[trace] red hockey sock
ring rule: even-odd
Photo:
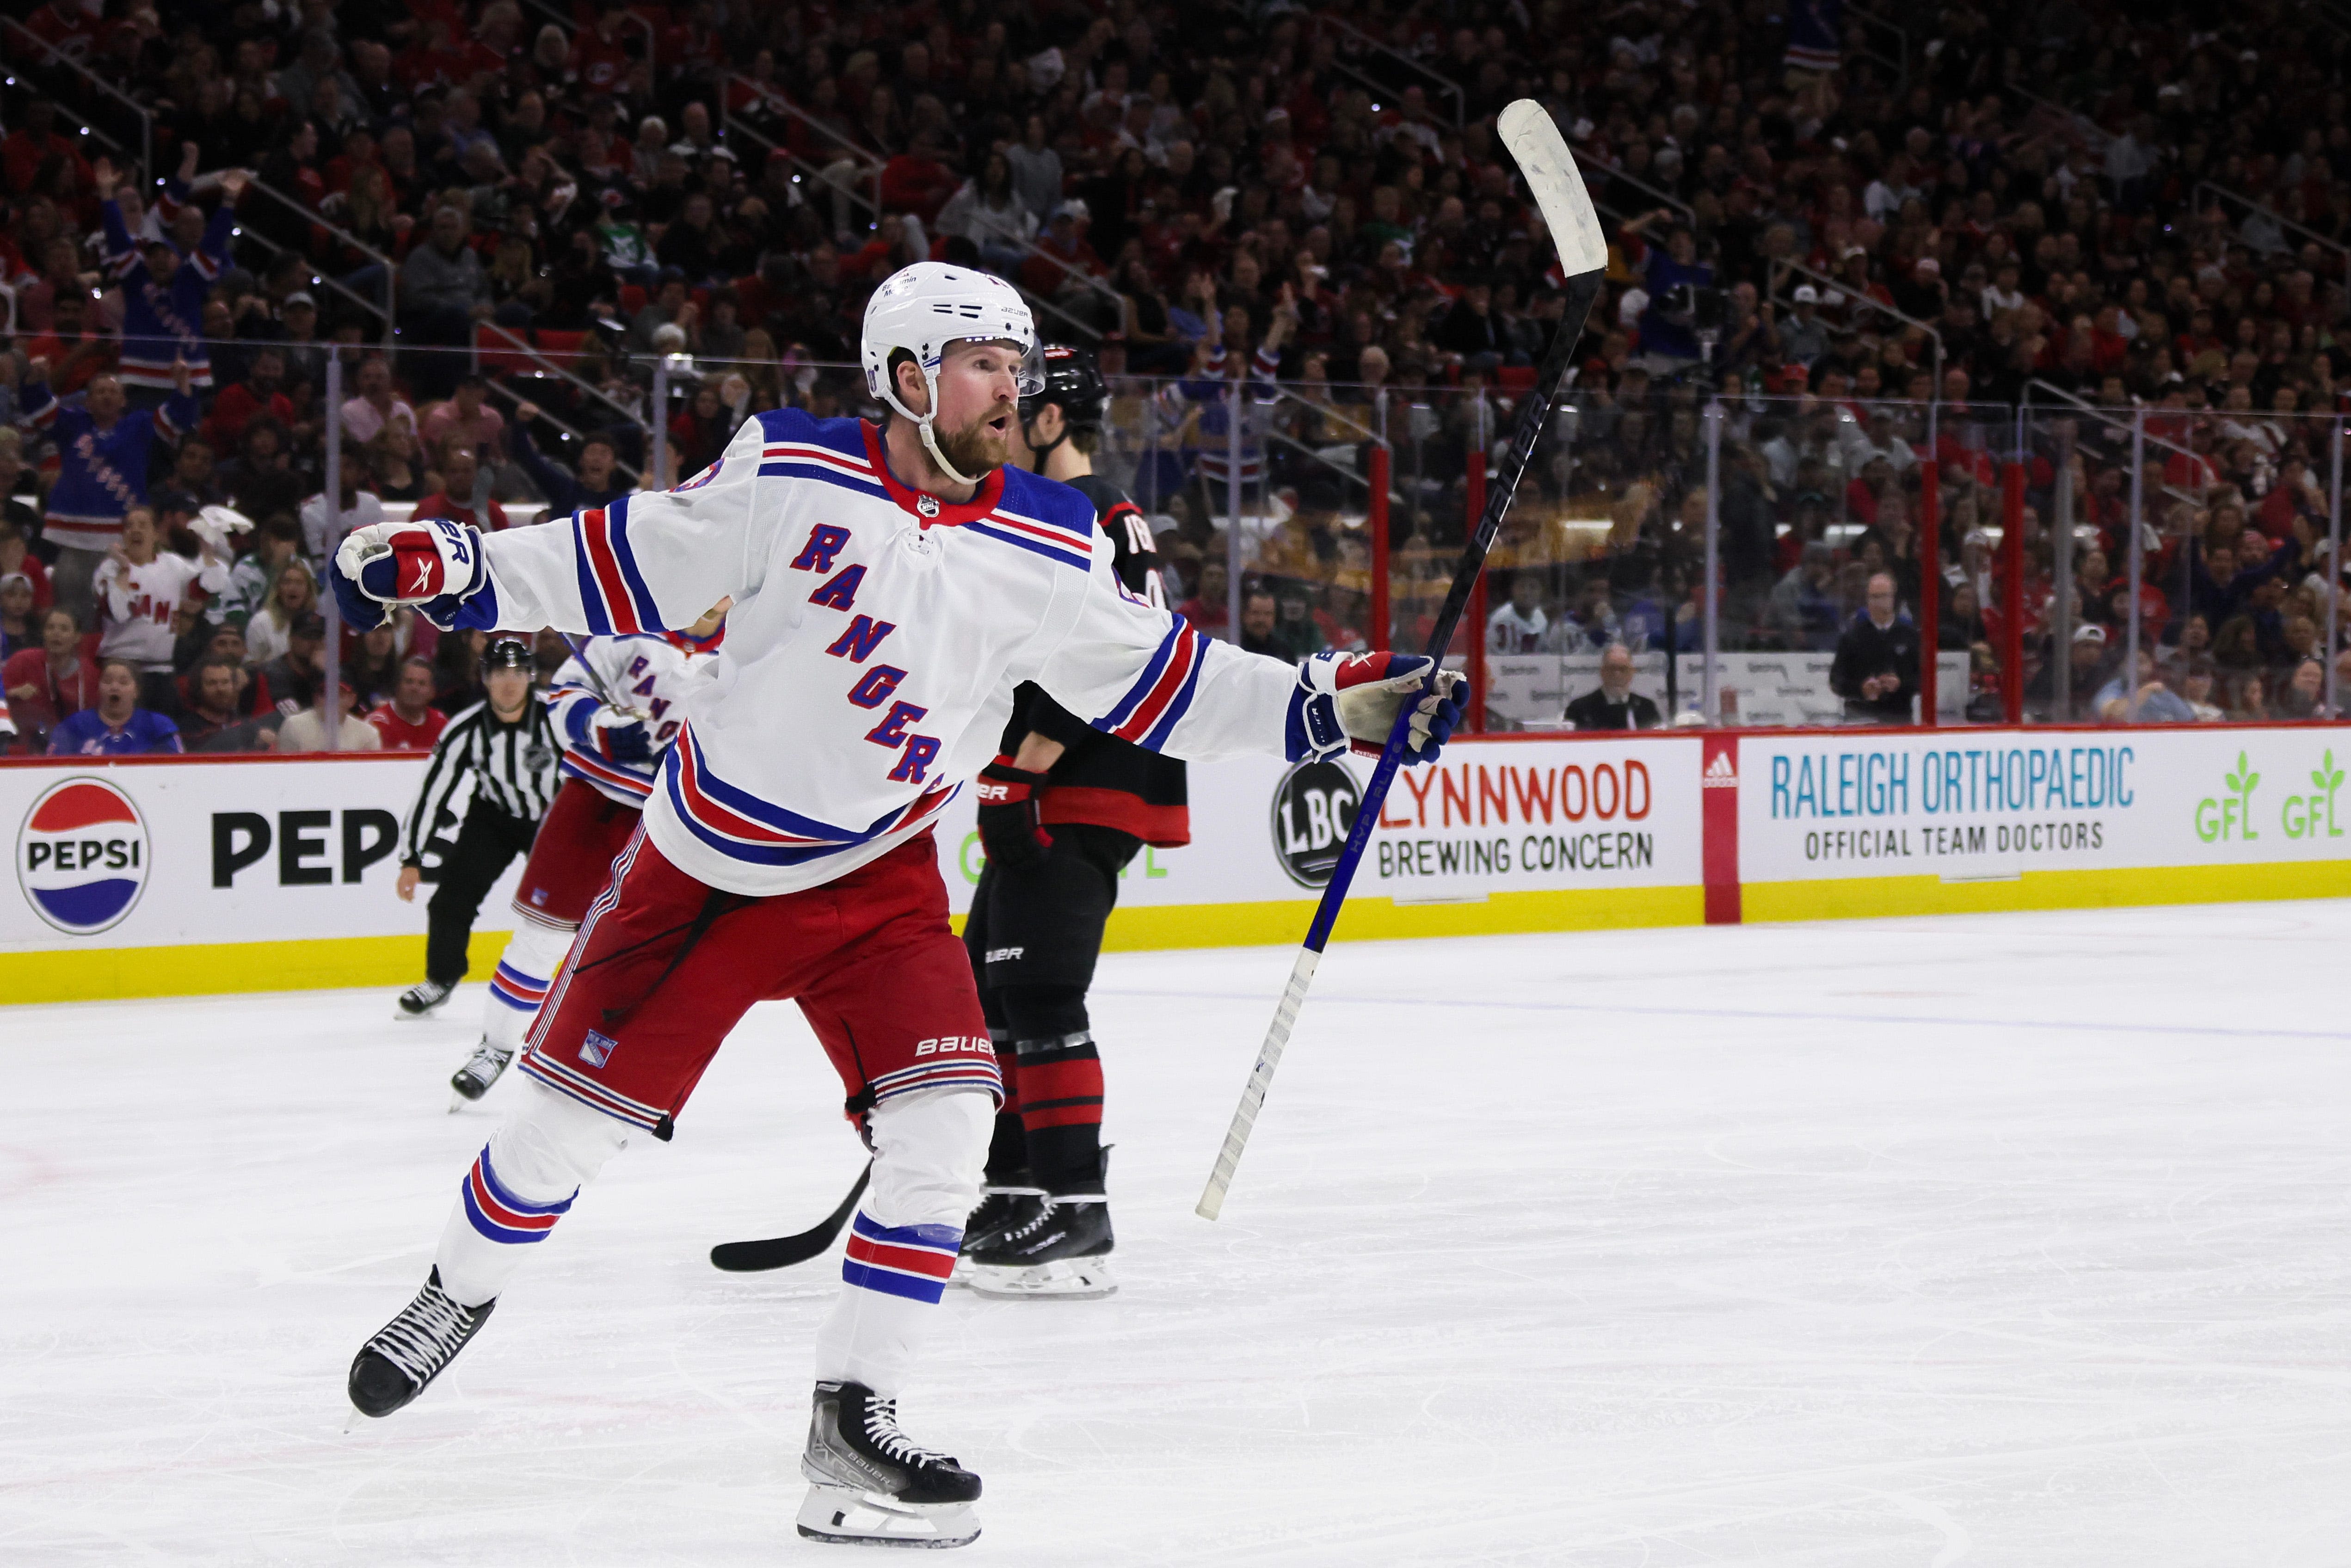
[[[1031,1173],[1040,1185],[1055,1193],[1093,1191],[1101,1182],[1100,1130],[1104,1087],[1099,1054],[1089,1032],[1081,1032],[1055,1039],[1019,1041],[1020,1115],[1026,1133]]]

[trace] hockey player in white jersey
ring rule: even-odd
[[[722,603],[684,632],[648,632],[587,639],[556,673],[548,698],[554,727],[562,739],[562,785],[537,833],[512,904],[519,922],[491,980],[480,1043],[450,1080],[459,1103],[479,1100],[508,1066],[594,896],[609,879],[610,868],[634,832],[665,754],[684,724],[684,701],[694,685],[712,676],[726,605]]]
[[[1322,656],[1298,669],[1216,643],[1118,585],[1083,495],[1005,464],[1019,397],[1040,389],[1034,324],[1017,291],[990,275],[926,262],[892,277],[868,302],[862,354],[885,426],[777,410],[749,419],[714,465],[672,493],[623,497],[560,524],[482,537],[448,520],[374,526],[353,534],[337,558],[333,586],[358,625],[402,602],[455,626],[551,626],[607,635],[684,624],[724,596],[736,601],[716,678],[695,690],[637,833],[567,956],[527,1040],[523,1102],[466,1172],[425,1287],[354,1359],[348,1386],[360,1410],[385,1416],[415,1397],[479,1330],[508,1280],[609,1157],[635,1135],[671,1138],[695,1084],[735,1022],[758,999],[795,998],[840,1074],[874,1162],[844,1259],[842,1289],[820,1329],[800,1532],[824,1540],[943,1547],[975,1538],[979,1478],[901,1431],[894,1406],[932,1324],[977,1186],[1001,1084],[967,956],[952,931],[929,829],[943,805],[988,761],[1024,679],[1103,730],[1192,760],[1259,753],[1301,758],[1379,746],[1403,719],[1415,761],[1433,758],[1458,717],[1454,677],[1405,655]]]

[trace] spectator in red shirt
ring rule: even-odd
[[[204,436],[215,451],[233,451],[240,444],[246,425],[257,414],[267,414],[283,426],[292,426],[298,418],[295,405],[281,389],[285,373],[284,354],[274,348],[261,348],[254,353],[246,378],[218,392],[211,413],[203,426]]]
[[[432,660],[414,654],[402,662],[392,698],[367,715],[367,720],[382,737],[384,750],[432,750],[447,722],[447,716],[431,703],[435,692],[435,674]]]
[[[500,531],[510,526],[507,514],[496,500],[484,500],[477,507],[474,503],[479,462],[464,436],[454,436],[444,445],[441,470],[444,481],[443,489],[418,501],[413,515],[416,518],[450,518],[486,531]]]
[[[72,140],[55,131],[56,109],[53,101],[42,96],[27,96],[23,123],[0,142],[0,178],[5,180],[9,193],[22,195],[30,190],[44,160],[52,154],[62,156],[75,169],[78,187],[90,184],[93,172]],[[66,4],[47,8],[40,16],[74,10],[69,0]]]
[[[941,159],[941,151],[929,137],[918,139],[912,147],[889,160],[879,177],[883,207],[889,212],[912,213],[923,221],[926,231],[935,224],[939,211],[960,185],[960,176]]]
[[[5,688],[22,745],[33,755],[45,754],[49,732],[64,718],[98,702],[99,673],[94,662],[82,652],[79,622],[69,610],[53,607],[42,620],[42,646],[26,649],[9,657],[0,671],[0,688]]]

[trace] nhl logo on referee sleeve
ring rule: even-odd
[[[617,1049],[617,1041],[591,1030],[587,1032],[579,1052],[580,1059],[589,1066],[601,1069],[606,1065],[612,1051]]]

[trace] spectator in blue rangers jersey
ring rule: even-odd
[[[120,540],[125,513],[147,500],[149,452],[156,436],[173,441],[197,423],[201,412],[190,390],[190,371],[184,364],[176,367],[179,390],[156,411],[129,411],[120,380],[112,375],[98,375],[89,384],[81,409],[60,404],[48,383],[49,365],[45,358],[35,358],[26,368],[24,403],[31,423],[54,436],[58,451],[59,475],[47,497],[44,538],[59,549],[51,570],[55,602],[72,610],[86,625],[92,620],[93,580],[99,565]]]
[[[120,282],[124,310],[120,376],[126,387],[141,391],[141,403],[152,403],[176,385],[183,393],[190,389],[176,377],[175,365],[185,363],[196,386],[209,390],[213,381],[202,322],[206,296],[230,265],[228,246],[235,223],[235,206],[248,180],[242,171],[229,170],[220,177],[224,199],[207,221],[191,203],[188,183],[197,162],[198,148],[184,143],[181,176],[168,183],[162,208],[178,242],[160,237],[143,240],[132,233],[109,181],[100,180],[101,213],[108,242],[106,274]]]
[[[176,725],[164,716],[136,706],[140,672],[126,659],[108,659],[101,667],[99,705],[67,716],[52,733],[47,754],[54,756],[122,756],[180,752],[183,749]]]

